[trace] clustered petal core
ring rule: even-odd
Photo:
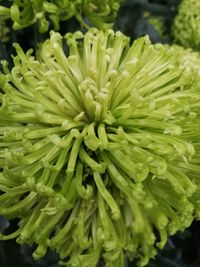
[[[198,207],[200,200],[199,188],[200,136],[199,110],[200,100],[200,93],[195,71],[189,78],[176,55],[163,45],[152,45],[147,37],[138,38],[131,46],[129,38],[121,33],[110,30],[103,32],[91,28],[84,36],[81,32],[69,33],[62,37],[59,33],[51,32],[51,37],[40,46],[35,57],[30,50],[25,54],[18,44],[15,44],[17,55],[13,58],[14,66],[10,72],[7,63],[3,62],[4,74],[0,75],[0,155],[0,165],[2,169],[0,173],[0,214],[10,218],[19,218],[18,230],[9,236],[0,235],[2,239],[17,238],[18,243],[38,244],[33,256],[37,259],[45,255],[48,247],[55,250],[68,267],[95,267],[102,256],[107,267],[123,267],[125,256],[132,260],[136,260],[139,266],[145,266],[151,258],[156,255],[156,247],[162,248],[165,244],[168,236],[188,227],[196,216],[200,218]]]

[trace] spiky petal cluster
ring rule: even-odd
[[[178,14],[175,19],[172,29],[174,36],[175,41],[179,44],[184,46],[185,47],[192,47],[193,49],[200,50],[200,22],[199,24],[200,16],[200,1],[198,0],[182,0],[179,6],[178,10]]]
[[[17,30],[27,27],[35,23],[38,23],[40,32],[45,32],[49,30],[50,23],[54,25],[54,29],[58,31],[60,21],[65,21],[75,16],[82,26],[89,27],[90,24],[100,29],[105,29],[111,27],[121,3],[123,0],[68,0],[58,1],[52,0],[48,1],[44,0],[11,0],[12,3],[10,7],[0,6],[0,21],[11,18],[13,22],[13,28]]]
[[[10,12],[9,8],[5,7],[0,5],[0,22],[4,22],[2,21],[9,19],[10,17]]]
[[[140,38],[130,46],[129,39],[121,33],[108,30],[104,32],[92,29],[84,35],[79,32],[68,34],[63,38],[59,33],[52,32],[50,39],[41,45],[36,58],[29,51],[25,54],[16,43],[15,47],[18,55],[14,57],[14,66],[11,73],[4,62],[4,73],[0,77],[0,86],[3,91],[0,96],[1,105],[0,112],[0,165],[2,169],[0,176],[0,214],[12,218],[19,218],[19,229],[9,236],[0,238],[17,238],[18,243],[38,244],[34,255],[36,259],[44,255],[48,247],[58,252],[61,259],[66,259],[69,267],[95,267],[102,256],[107,267],[124,267],[124,257],[138,261],[138,266],[144,266],[156,253],[156,247],[162,248],[165,244],[168,236],[188,227],[192,222],[199,199],[198,187],[199,183],[199,155],[200,127],[199,118],[200,92],[193,81],[194,75],[190,79],[180,67],[177,56],[161,45],[152,45],[147,37]]]
[[[184,72],[191,76],[192,75],[193,77],[195,72],[196,73],[195,78],[197,80],[199,79],[200,71],[200,53],[191,49],[192,48],[183,48],[183,47],[178,45],[174,45],[170,46],[166,45],[171,52],[175,54],[178,54],[180,58],[180,64],[184,70]]]
[[[199,176],[200,168],[196,166],[196,167],[193,165],[200,161],[200,146],[198,134],[198,128],[194,128],[193,131],[192,128],[198,121],[197,117],[200,115],[198,109],[196,109],[195,113],[191,116],[190,123],[188,118],[187,124],[190,125],[192,132],[187,137],[192,139],[193,144],[195,148],[195,154],[193,158],[185,164],[181,164],[182,167],[185,168],[190,175],[194,179],[196,184],[198,185],[198,189],[195,193],[192,198],[193,203],[195,206],[195,215],[199,220],[200,218],[200,191]],[[184,70],[185,75],[190,79],[194,76],[193,85],[194,86],[199,90],[200,86],[200,53],[194,51],[190,48],[186,49],[180,46],[176,45],[168,46],[168,48],[174,54],[179,55],[180,60],[180,64],[181,66]],[[196,107],[198,107],[198,103],[196,103]]]

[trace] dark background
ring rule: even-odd
[[[119,30],[130,36],[132,40],[140,36],[148,34],[153,43],[161,42],[162,43],[173,43],[172,29],[174,16],[176,15],[179,0],[127,0],[122,5],[119,12],[114,26],[115,30]],[[200,267],[200,222],[194,222],[191,227],[182,233],[178,233],[174,236],[169,238],[166,246],[163,250],[158,252],[158,255],[155,260],[151,260],[147,267]],[[58,258],[56,254],[50,251],[47,254],[44,259],[34,263],[30,253],[35,249],[27,246],[20,246],[15,243],[15,239],[10,241],[0,241],[0,267],[58,267]],[[8,31],[7,38],[5,38],[4,42],[0,42],[0,59],[7,59],[12,66],[10,54],[15,54],[12,45],[13,42],[19,42],[22,47],[26,50],[30,48],[30,47],[35,48],[37,43],[48,37],[48,33],[42,35],[38,33],[36,25],[20,31],[13,31],[11,28],[11,22],[7,22]],[[68,31],[74,31],[80,29],[80,26],[76,20],[72,18],[69,21],[61,23],[60,32],[64,33]],[[2,231],[9,227],[15,227],[17,221],[9,222],[4,218],[0,216],[0,230]],[[134,263],[127,262],[127,267],[135,267]],[[0,0],[0,4],[7,1]],[[100,261],[99,266],[104,266]]]

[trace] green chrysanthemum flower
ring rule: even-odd
[[[53,0],[49,1],[43,0],[32,0],[34,1],[26,0],[11,0],[12,3],[10,8],[6,7],[0,6],[0,21],[6,19],[11,18],[13,22],[13,28],[17,30],[27,27],[35,23],[38,23],[40,32],[44,32],[48,31],[50,22],[54,25],[54,29],[58,30],[60,21],[65,21],[75,16],[81,25],[88,28],[91,24],[96,27],[100,29],[106,29],[111,27],[121,3],[124,0],[67,0],[57,1]]]
[[[14,58],[14,66],[11,73],[4,62],[4,73],[0,77],[0,86],[2,90],[0,97],[0,165],[2,169],[0,176],[0,214],[10,218],[19,218],[18,231],[1,239],[17,238],[17,242],[39,245],[33,255],[37,259],[44,255],[48,247],[56,251],[62,259],[67,261],[68,267],[95,267],[102,256],[107,267],[124,267],[124,257],[138,261],[138,266],[145,266],[150,258],[156,254],[156,247],[162,248],[165,244],[168,236],[188,227],[197,214],[196,209],[199,199],[200,125],[199,120],[200,92],[194,74],[189,77],[180,66],[178,57],[161,45],[152,45],[147,37],[140,38],[130,46],[128,37],[119,32],[115,33],[111,30],[104,32],[92,29],[84,35],[80,32],[68,34],[63,38],[59,33],[52,32],[50,39],[41,45],[36,58],[29,51],[25,54],[19,46],[15,44],[17,54]]]
[[[190,47],[197,50],[200,50],[200,1],[198,0],[182,0],[179,7],[178,12],[178,14],[175,19],[172,29],[174,36],[175,41],[179,44],[184,46],[185,47]]]
[[[184,70],[185,74],[186,75],[190,78],[191,77],[195,77],[196,88],[200,88],[199,86],[200,84],[200,53],[196,52],[191,49],[186,49],[180,46],[176,45],[168,46],[168,48],[174,54],[179,55],[180,60],[180,64]],[[196,131],[195,126],[190,136],[194,142],[195,151],[196,151],[195,155],[190,162],[187,162],[187,167],[184,163],[180,163],[183,168],[187,168],[187,170],[190,174],[190,175],[194,176],[195,180],[198,185],[198,189],[195,193],[192,198],[193,203],[195,206],[196,217],[200,220],[200,186],[198,176],[199,178],[200,168],[194,165],[194,163],[196,164],[200,159],[200,153],[199,155],[200,148],[200,144],[198,141],[198,134]],[[191,118],[192,118],[191,122],[191,127],[193,127],[196,120],[197,123],[196,117],[200,113],[196,112],[195,112]]]
[[[196,51],[194,51],[190,48],[184,48],[181,46],[176,45],[168,46],[166,44],[166,47],[168,47],[172,53],[180,55],[179,56],[180,60],[180,64],[184,70],[184,72],[190,75],[194,76],[194,73],[196,73],[195,78],[196,79],[198,80],[200,75],[200,53]]]

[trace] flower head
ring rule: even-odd
[[[0,21],[6,19],[11,18],[13,22],[13,28],[16,30],[24,28],[29,26],[35,23],[38,23],[40,32],[44,32],[48,31],[50,25],[52,24],[55,30],[58,30],[60,21],[65,21],[75,16],[82,26],[87,28],[92,25],[100,29],[105,29],[111,27],[121,3],[124,0],[89,0],[85,1],[81,0],[66,0],[60,1],[32,0],[24,0],[20,1],[16,0],[11,0],[12,4],[11,4],[10,8],[2,6],[0,6]]]
[[[186,73],[190,76],[194,76],[194,73],[196,73],[195,78],[197,81],[200,74],[200,53],[191,49],[192,48],[184,48],[181,46],[177,45],[173,45],[171,46],[165,46],[169,48],[172,53],[180,55],[179,56],[180,60],[180,64],[184,71]]]
[[[12,218],[19,218],[19,230],[3,239],[16,237],[19,243],[38,244],[37,248],[33,255],[37,259],[44,255],[48,247],[56,251],[62,259],[67,259],[68,266],[85,267],[96,266],[102,255],[107,266],[124,267],[124,257],[137,260],[139,266],[144,266],[156,253],[156,247],[162,248],[165,244],[168,236],[189,226],[193,220],[199,194],[195,195],[198,187],[199,161],[198,149],[200,138],[199,110],[200,93],[195,82],[195,73],[189,78],[180,66],[178,56],[161,45],[152,45],[147,37],[140,38],[130,45],[129,38],[119,32],[114,33],[111,29],[104,32],[92,29],[84,35],[80,32],[66,34],[64,38],[58,33],[52,32],[50,38],[40,46],[35,58],[30,50],[25,54],[19,45],[15,44],[17,54],[14,58],[14,66],[10,73],[4,61],[3,65],[5,73],[0,75],[0,86],[2,90],[0,97],[0,164],[2,168],[0,175],[0,214]]]
[[[199,22],[200,16],[200,1],[198,0],[182,0],[178,9],[178,13],[175,19],[172,29],[174,36],[175,41],[179,44],[184,46],[185,47],[190,47],[197,50],[200,50],[200,26]]]

